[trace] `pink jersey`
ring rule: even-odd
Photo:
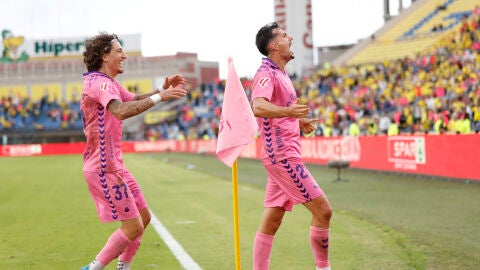
[[[257,118],[262,144],[262,161],[265,165],[274,164],[288,158],[301,158],[300,147],[300,138],[299,119],[290,117],[282,118]],[[276,106],[286,107],[290,106],[297,101],[297,95],[288,73],[282,70],[268,58],[263,58],[262,63],[254,78],[252,90],[252,101],[256,98],[264,98]]]
[[[112,172],[120,170],[124,168],[122,153],[122,121],[118,119],[107,110],[107,105],[111,100],[116,99],[123,101],[130,101],[134,99],[134,94],[124,89],[119,83],[100,72],[90,72],[84,74],[84,80],[82,92],[81,107],[83,114],[83,127],[87,142],[86,148],[84,152],[84,160],[83,171],[94,172]]]

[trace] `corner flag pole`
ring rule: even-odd
[[[235,254],[235,258],[236,270],[240,270],[241,269],[240,258],[240,237],[239,228],[238,205],[238,173],[237,160],[235,160],[232,166],[232,189],[234,220],[234,234]]]
[[[240,248],[238,202],[238,172],[237,159],[241,154],[244,148],[254,140],[254,136],[258,130],[258,125],[241,82],[235,70],[233,63],[233,59],[229,56],[228,63],[228,76],[225,86],[225,90],[218,136],[216,152],[217,158],[226,165],[232,168],[232,186],[234,218],[235,258],[236,266],[235,270],[240,270]]]

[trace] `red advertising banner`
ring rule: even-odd
[[[480,144],[480,135],[476,134],[470,135],[450,135],[396,136],[349,137],[335,138],[305,139],[302,143],[302,153],[306,162],[318,164],[326,164],[331,160],[342,160],[350,162],[350,167],[364,169],[428,175],[480,181],[480,170],[477,163],[480,158],[480,152],[473,149]]]
[[[304,160],[308,163],[320,164],[324,165],[333,160],[348,161],[353,168],[427,175],[480,181],[480,170],[477,164],[480,159],[480,151],[475,150],[480,144],[480,135],[476,134],[466,135],[377,136],[366,137],[306,138],[302,139],[302,153]],[[123,152],[180,152],[214,154],[216,149],[216,140],[204,140],[176,141],[169,140],[152,142],[145,141],[139,142],[123,142]],[[74,154],[82,154],[86,143],[62,143],[57,144],[5,145],[0,147],[0,157],[51,155]],[[260,159],[261,147],[259,139],[246,147],[241,156],[247,158]]]

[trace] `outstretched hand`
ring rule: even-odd
[[[301,132],[305,134],[309,134],[315,131],[316,129],[316,125],[315,127],[314,123],[318,123],[319,120],[317,119],[312,119],[302,118],[300,119],[299,120],[299,125]]]
[[[174,75],[169,77],[166,77],[163,85],[163,89],[167,89],[170,87],[176,87],[181,84],[185,84],[186,83],[186,79],[181,75],[179,74]]]
[[[185,90],[179,87],[180,86],[176,86],[174,87],[170,87],[167,89],[159,92],[162,99],[162,101],[166,101],[174,99],[178,99],[183,97],[187,94],[187,90]]]

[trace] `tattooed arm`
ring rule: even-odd
[[[107,110],[114,115],[117,119],[122,120],[135,116],[141,113],[154,106],[156,104],[148,97],[154,94],[158,94],[154,91],[147,96],[142,99],[138,100],[137,99],[130,101],[126,102],[116,99],[110,101],[107,106]],[[182,89],[178,87],[171,87],[165,90],[158,93],[160,96],[162,101],[168,101],[168,100],[181,98],[187,94],[186,90]]]
[[[123,102],[117,99],[114,99],[109,102],[107,106],[107,110],[114,115],[117,119],[122,120],[126,119],[139,114],[154,106],[154,102],[150,99],[146,99]]]
[[[138,94],[135,95],[134,100],[139,101],[137,100],[142,100],[148,98],[153,95],[155,94],[159,94],[161,91],[157,89],[153,91],[148,93]]]

